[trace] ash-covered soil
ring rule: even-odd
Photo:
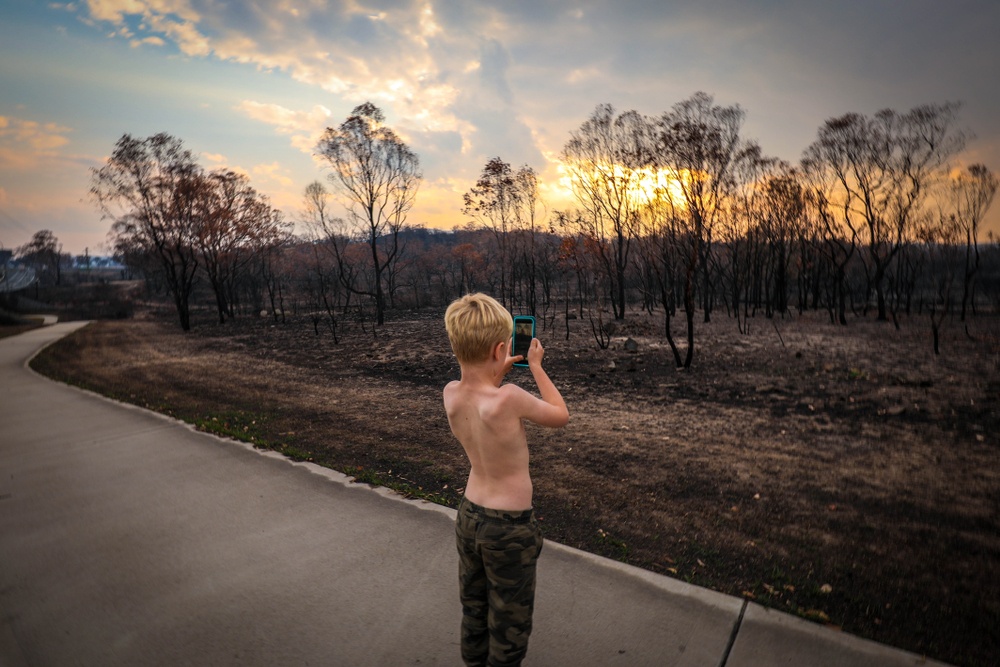
[[[832,326],[825,313],[751,321],[748,336],[720,312],[710,324],[698,323],[693,369],[676,369],[658,318],[635,314],[619,325],[608,350],[599,350],[585,320],[564,321],[562,315],[538,333],[546,348],[545,366],[570,406],[571,423],[559,432],[529,428],[536,508],[548,538],[816,620],[865,637],[960,665],[992,665],[1000,651],[1000,380],[1000,319],[982,316],[945,326],[941,356],[933,355],[929,319],[914,317],[897,330],[889,323],[853,319],[847,327]],[[441,502],[455,504],[467,476],[468,464],[448,429],[439,392],[457,373],[439,313],[397,314],[373,335],[370,325],[341,321],[338,345],[322,325],[317,335],[307,318],[238,320],[221,325],[205,323],[184,335],[166,314],[93,324],[52,348],[35,363],[43,372],[273,448]],[[529,372],[514,370],[507,379],[533,389]]]

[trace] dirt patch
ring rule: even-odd
[[[835,626],[855,634],[960,665],[992,665],[1000,650],[1000,464],[1000,320],[978,317],[967,334],[956,324],[945,330],[941,357],[932,354],[929,323],[915,318],[898,331],[890,325],[859,320],[834,328],[823,314],[751,323],[751,335],[741,335],[729,319],[699,325],[695,368],[678,372],[655,319],[633,315],[620,329],[609,350],[598,350],[582,322],[559,322],[538,334],[546,344],[546,367],[571,408],[571,423],[563,431],[529,431],[537,511],[548,538]],[[439,391],[458,374],[438,313],[398,315],[374,336],[355,325],[344,325],[339,346],[303,319],[280,325],[265,319],[200,325],[184,336],[168,317],[94,323],[50,349],[34,365],[48,374],[233,435],[446,504],[456,503],[469,468],[447,427]],[[532,387],[527,371],[514,371],[509,379]],[[628,337],[639,343],[636,352],[625,351]]]
[[[40,321],[36,323],[24,324],[10,324],[0,323],[0,339],[20,334],[42,326]]]

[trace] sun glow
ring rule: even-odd
[[[646,169],[637,184],[638,196],[647,204],[657,201],[669,203],[678,208],[683,208],[685,200],[684,184],[692,180],[686,170],[678,171],[670,169]]]
[[[592,166],[589,170],[559,162],[556,167],[557,181],[550,189],[553,193],[566,199],[572,199],[580,193],[597,189],[617,192],[619,197],[631,199],[637,206],[642,207],[657,203],[667,204],[679,208],[685,208],[684,183],[692,180],[686,170],[661,169],[653,168],[631,169],[620,165]]]

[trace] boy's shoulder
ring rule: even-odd
[[[509,383],[502,384],[498,387],[484,387],[480,385],[470,386],[459,380],[454,380],[446,384],[443,390],[443,396],[445,403],[460,402],[468,401],[472,402],[487,401],[504,403],[511,400],[516,400],[528,394],[525,390],[515,384]]]
[[[454,380],[447,383],[443,389],[443,398],[446,405],[451,404],[462,391],[462,385],[460,380]]]

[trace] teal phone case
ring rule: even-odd
[[[514,363],[515,367],[528,368],[527,354],[531,341],[535,336],[535,318],[532,316],[520,315],[513,318],[513,330],[512,334],[513,346],[511,356],[524,355],[524,360]],[[530,334],[527,333],[529,323],[530,325]],[[521,332],[519,336],[519,327]]]

